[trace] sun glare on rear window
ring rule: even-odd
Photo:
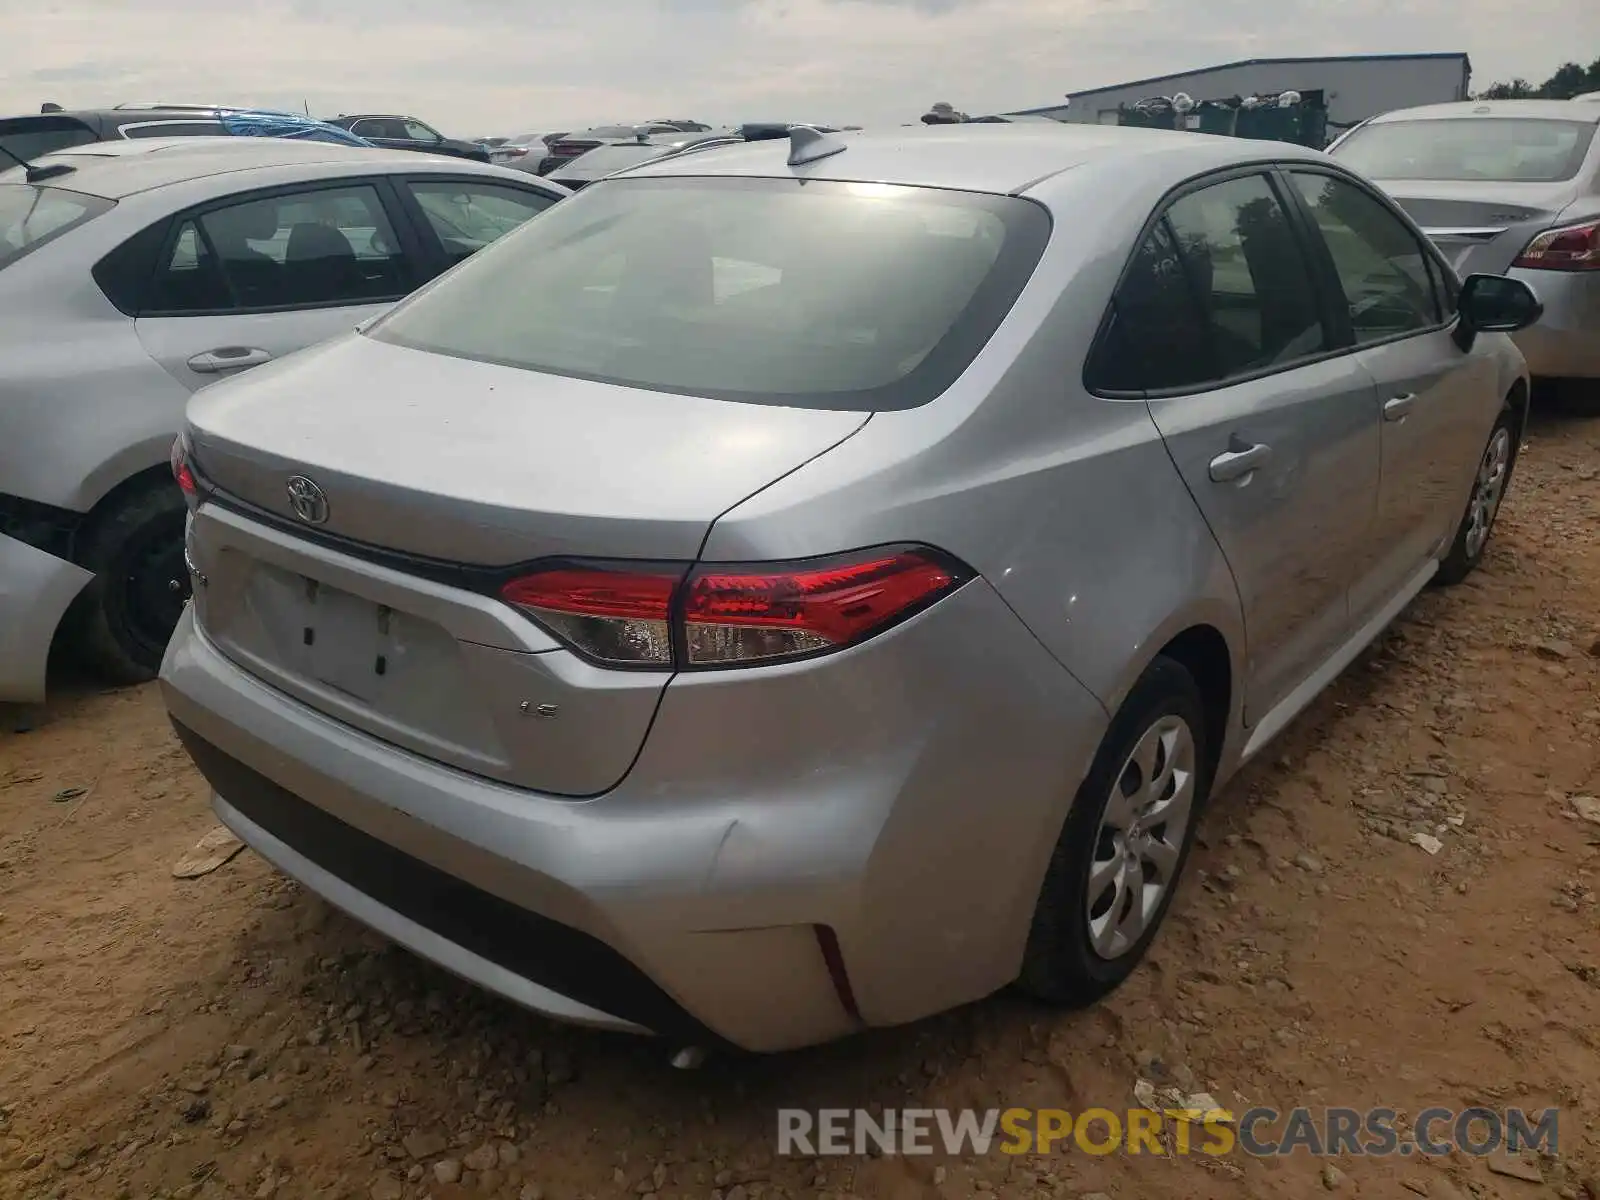
[[[598,183],[507,237],[398,308],[370,331],[377,340],[460,357],[661,391],[803,407],[868,410],[913,407],[942,392],[981,350],[1027,280],[1049,235],[1049,219],[1042,207],[1018,198],[914,188],[785,179],[620,179]]]

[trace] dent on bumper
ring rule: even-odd
[[[47,663],[53,637],[69,605],[94,574],[17,540],[0,535],[0,701],[35,702],[45,697]]]
[[[486,781],[416,757],[331,720],[255,680],[222,657],[186,613],[167,651],[162,688],[173,719],[287,792],[428,866],[612,948],[711,1035],[748,1050],[778,1050],[828,1040],[861,1026],[904,1022],[981,997],[1016,977],[1039,883],[1067,807],[1104,728],[1104,711],[1043,649],[984,582],[978,582],[867,646],[816,662],[675,678],[637,764],[617,790],[590,802],[556,799]],[[336,903],[422,955],[516,1001],[562,1019],[672,1033],[621,1004],[577,996],[504,967],[380,910],[359,890],[339,892],[337,872],[310,872],[235,814],[222,786],[219,810],[248,843]],[[860,1018],[844,1005],[817,942],[817,925],[835,932]]]

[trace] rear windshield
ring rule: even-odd
[[[1355,131],[1331,151],[1334,157],[1375,180],[1532,182],[1558,182],[1572,179],[1580,169],[1597,128],[1593,122],[1530,118],[1461,118],[1373,123]]]
[[[377,340],[465,358],[660,391],[800,407],[868,411],[916,407],[942,392],[981,350],[1024,286],[1049,237],[1046,210],[1020,198],[929,189],[788,179],[624,178],[599,183],[521,227],[393,310],[369,331]]]
[[[45,242],[83,222],[108,210],[113,206],[112,201],[47,186],[5,182],[0,184],[0,268],[5,267]],[[17,167],[16,173],[19,177],[23,172]]]
[[[0,120],[0,147],[25,160],[32,160],[62,149],[98,141],[98,136],[89,126],[71,117],[55,115],[36,116]],[[14,165],[10,160],[0,156],[0,170]]]

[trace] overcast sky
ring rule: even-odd
[[[778,119],[860,124],[911,121],[940,99],[973,114],[1049,104],[1070,91],[1247,57],[1464,50],[1472,57],[1475,87],[1516,75],[1542,81],[1564,58],[1600,56],[1600,0],[765,0],[231,0],[0,0],[0,113],[34,112],[46,100],[71,108],[134,100],[221,102],[310,109],[317,116],[364,111],[399,111],[423,117],[458,136],[566,129],[594,122],[678,116],[713,122]]]

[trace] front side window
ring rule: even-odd
[[[388,118],[367,118],[354,123],[352,131],[361,137],[372,139],[406,140],[408,136],[403,122]]]
[[[419,121],[408,120],[403,123],[404,136],[412,140],[424,142],[436,142],[442,140],[442,136],[432,129]]]
[[[413,180],[408,185],[451,262],[459,262],[517,227],[555,202],[555,197],[547,194],[479,182],[437,181]]]
[[[1362,344],[1429,328],[1440,324],[1441,316],[1425,250],[1406,225],[1383,204],[1353,183],[1322,173],[1292,171],[1293,184],[1307,204],[1326,243],[1342,288],[1356,342]]]
[[[1336,159],[1371,179],[1388,180],[1523,182],[1560,182],[1576,177],[1596,133],[1596,122],[1534,118],[1484,117],[1381,121],[1354,130],[1331,152]]]
[[[0,187],[0,269],[5,267],[52,238],[62,235],[72,228],[111,209],[113,202],[98,197],[54,187],[23,183],[2,183]]]
[[[786,179],[698,178],[619,178],[601,182],[477,254],[443,279],[399,306],[368,331],[375,339],[449,355],[660,391],[799,407],[865,410],[915,407],[942,392],[981,350],[1027,281],[1050,234],[1046,210],[1026,199],[933,189]]]
[[[216,209],[182,223],[158,271],[150,308],[169,314],[373,303],[401,296],[412,286],[412,272],[374,188],[357,185],[260,198]]]
[[[1181,259],[1202,308],[1202,319],[1208,328],[1220,376],[1226,378],[1285,366],[1329,348],[1309,270],[1299,241],[1285,211],[1265,175],[1248,175],[1224,181],[1185,195],[1172,204],[1167,213]]]

